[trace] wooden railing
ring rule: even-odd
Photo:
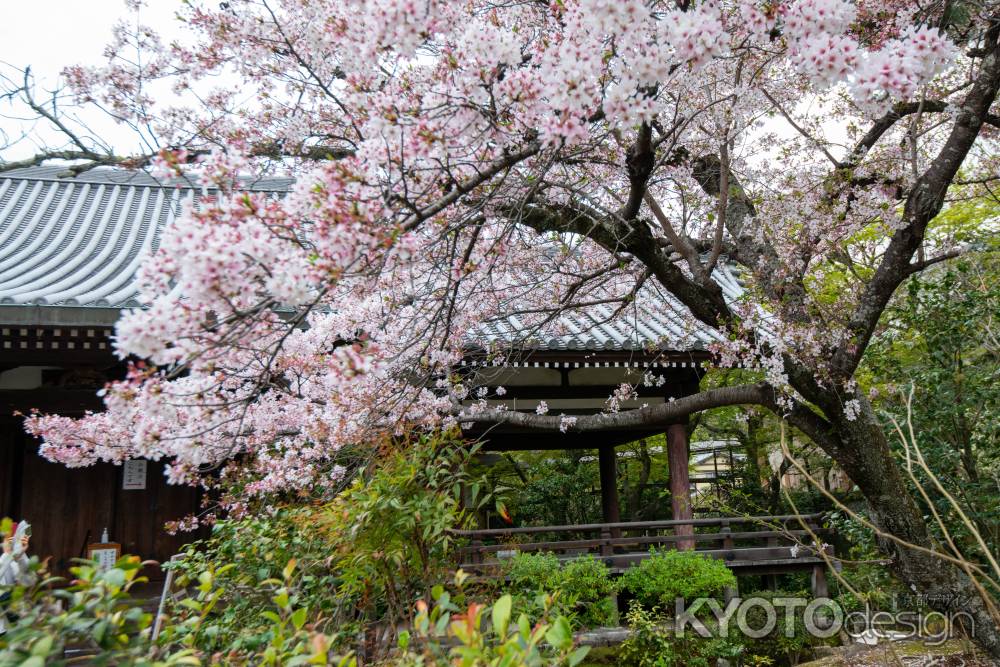
[[[614,571],[619,571],[648,557],[650,547],[675,547],[693,542],[697,551],[725,560],[734,570],[757,574],[775,574],[809,568],[827,562],[813,545],[813,536],[827,536],[831,532],[820,525],[822,514],[702,518],[697,519],[607,523],[452,531],[455,536],[469,541],[460,551],[461,568],[474,571],[486,570],[518,552],[552,552],[564,560],[590,554],[600,558]],[[679,534],[682,526],[691,526],[695,534]],[[833,556],[832,548],[824,546],[826,556]]]

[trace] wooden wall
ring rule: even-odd
[[[54,572],[65,574],[72,558],[79,557],[86,543],[99,541],[103,529],[107,526],[111,540],[122,544],[123,553],[135,554],[145,559],[164,561],[179,550],[183,544],[201,536],[191,534],[167,535],[163,523],[197,511],[199,496],[197,489],[168,485],[163,474],[163,465],[155,462],[147,463],[147,488],[143,490],[122,490],[122,467],[108,464],[73,469],[46,461],[37,452],[37,442],[21,430],[20,424],[13,420],[3,420],[0,424],[0,516],[29,520],[34,528],[30,552],[41,557],[50,556]],[[155,580],[160,574],[158,569],[152,569],[146,574]]]

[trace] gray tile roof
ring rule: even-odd
[[[0,178],[40,180],[64,183],[83,183],[100,184],[201,189],[199,184],[185,178],[158,179],[144,171],[102,167],[89,170],[75,177],[67,177],[67,168],[63,166],[39,166],[16,169],[0,173]],[[286,177],[269,177],[251,178],[243,178],[243,187],[257,191],[266,191],[285,192],[291,185],[294,179]]]
[[[146,173],[106,168],[93,169],[75,178],[60,178],[66,167],[25,168],[0,174],[0,311],[5,322],[23,324],[61,323],[53,313],[72,311],[74,318],[94,317],[99,310],[110,323],[121,308],[139,306],[135,274],[144,257],[156,248],[161,232],[178,214],[182,200],[200,189],[187,182],[158,182]],[[564,314],[543,333],[531,329],[517,315],[486,323],[474,338],[477,345],[516,343],[529,349],[594,351],[654,349],[679,351],[700,350],[720,338],[716,331],[692,324],[682,314],[687,310],[671,297],[648,289],[641,293],[635,304],[612,320],[613,307],[602,305]],[[287,190],[292,180],[271,178],[246,182],[247,189],[281,192]],[[737,299],[742,290],[734,275],[725,267],[717,272],[727,298]]]
[[[643,288],[633,303],[620,311],[618,304],[600,304],[562,312],[556,320],[541,327],[533,327],[516,314],[483,323],[474,337],[477,343],[485,347],[492,343],[505,346],[515,342],[526,349],[557,351],[621,351],[660,350],[683,351],[705,350],[710,344],[725,340],[721,333],[693,319],[686,308],[671,295],[653,288]],[[731,303],[741,297],[743,290],[735,275],[726,266],[715,271],[714,276],[721,286],[725,296]]]

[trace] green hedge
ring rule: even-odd
[[[651,549],[650,557],[625,571],[620,582],[621,589],[630,593],[638,603],[648,610],[658,608],[666,612],[672,612],[675,607],[675,599],[682,598],[688,602],[696,598],[721,596],[725,587],[736,587],[736,578],[724,562],[691,551],[661,550]]]

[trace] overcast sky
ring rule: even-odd
[[[61,69],[70,64],[98,64],[103,62],[102,51],[111,38],[112,25],[119,19],[133,20],[132,14],[126,10],[124,0],[0,0],[5,14],[0,24],[0,71],[9,76],[13,67],[31,66],[41,87],[50,90],[57,86]],[[30,156],[43,144],[62,146],[64,139],[43,124],[29,124],[18,118],[11,118],[11,106],[0,104],[0,137],[16,137],[31,131],[34,141],[23,141],[11,148],[0,150],[0,160],[15,160]],[[182,0],[147,0],[147,6],[142,9],[141,22],[156,28],[166,43],[183,33],[174,13],[182,6]],[[127,154],[140,150],[132,133],[113,124],[103,114],[92,112],[86,117],[88,125],[104,140],[110,142],[119,153]],[[768,129],[789,130],[779,118],[768,121]],[[843,132],[831,127],[829,131],[835,137]]]
[[[40,83],[49,90],[57,85],[59,71],[68,64],[97,64],[102,62],[102,51],[111,38],[112,25],[121,17],[131,16],[126,10],[123,0],[1,0],[4,12],[0,27],[0,62],[5,74],[10,75],[10,66],[21,68],[30,64]],[[174,14],[182,0],[150,0],[142,12],[142,22],[157,28],[165,39],[178,32]],[[18,136],[29,127],[15,118],[0,118],[0,128],[9,136]],[[26,143],[1,154],[4,159],[17,159],[31,153],[34,147]],[[9,115],[10,107],[0,107],[0,114]],[[109,131],[102,122],[102,134]]]

